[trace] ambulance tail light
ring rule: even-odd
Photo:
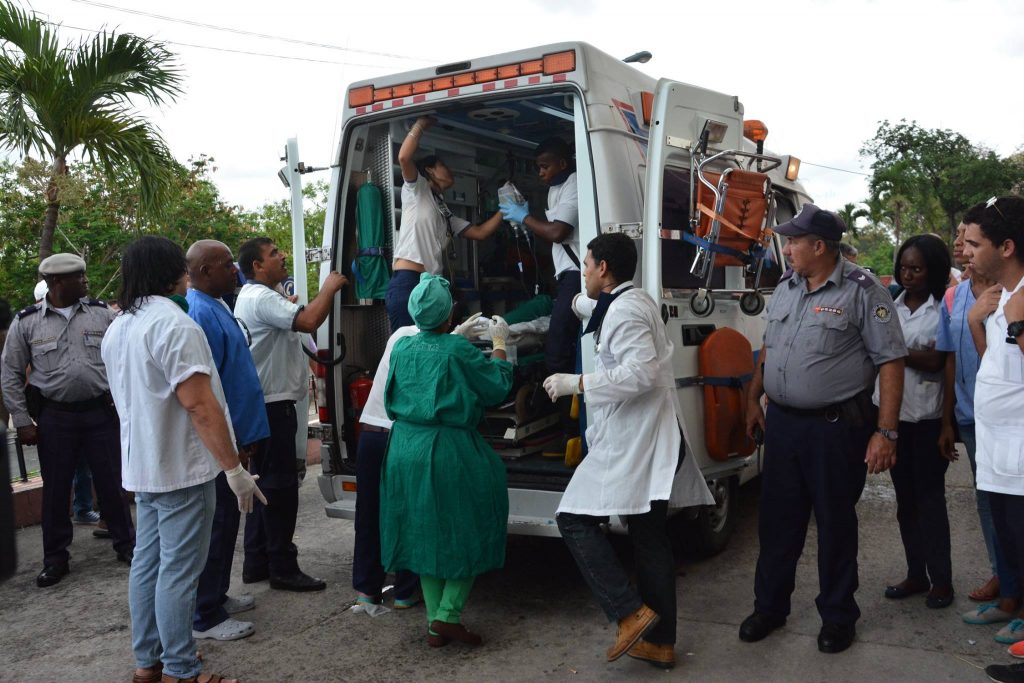
[[[357,483],[354,481],[342,481],[342,490],[346,492],[355,493],[357,492]]]
[[[644,124],[649,126],[652,118],[654,93],[649,91],[642,91],[641,94],[642,115]]]
[[[316,363],[314,372],[315,380],[315,394],[317,403],[318,417],[322,425],[331,423],[327,401],[327,394],[326,383],[328,370],[328,366],[321,363]],[[324,361],[331,361],[330,350],[320,350],[317,354],[320,359]]]

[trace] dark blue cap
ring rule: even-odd
[[[776,233],[787,236],[800,236],[808,234],[813,234],[827,240],[840,241],[846,229],[845,223],[833,212],[821,209],[813,204],[809,203],[804,205],[798,214],[791,220],[778,226],[774,229]]]

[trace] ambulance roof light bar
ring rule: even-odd
[[[574,71],[576,67],[576,50],[567,50],[562,52],[546,54],[539,58],[501,66],[467,71],[450,75],[440,75],[434,78],[387,87],[376,88],[372,84],[350,89],[348,93],[348,106],[352,108],[368,106],[378,102],[479,84],[525,76],[543,75],[548,76]],[[457,65],[470,67],[469,61]]]

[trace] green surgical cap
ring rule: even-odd
[[[435,330],[448,320],[453,304],[449,289],[449,283],[445,278],[428,273],[422,273],[419,284],[411,292],[408,303],[408,310],[416,325],[422,330]]]

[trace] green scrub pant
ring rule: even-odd
[[[427,615],[428,625],[435,620],[456,624],[460,623],[462,610],[467,600],[474,581],[474,577],[459,579],[446,579],[421,575],[420,579]]]

